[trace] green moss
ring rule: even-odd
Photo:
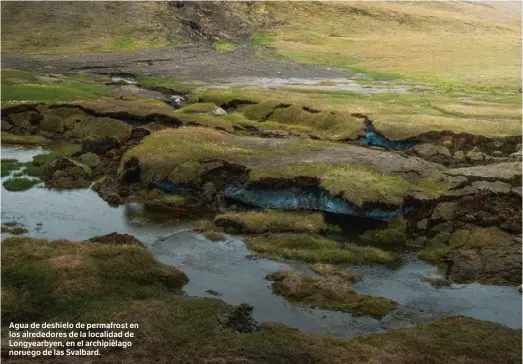
[[[92,84],[70,83],[61,83],[57,82],[50,84],[28,84],[18,85],[2,86],[2,93],[1,97],[2,101],[24,101],[53,102],[68,101],[90,99],[96,99],[105,96],[111,96],[110,89],[97,85]]]
[[[378,263],[383,264],[392,263],[395,259],[391,253],[372,247],[362,247],[350,245],[344,245],[338,242],[319,236],[307,234],[270,234],[272,235],[254,236],[247,236],[245,240],[248,248],[271,257],[305,261],[308,262],[331,263],[372,264]]]
[[[273,113],[276,107],[281,104],[277,101],[264,101],[259,103],[248,105],[239,106],[239,110],[247,119],[259,121],[266,120]]]
[[[95,118],[85,119],[75,124],[73,129],[66,132],[66,137],[69,139],[80,140],[88,136],[111,137],[115,137],[122,141],[127,140],[130,136],[131,127],[122,121],[117,119],[107,118]]]
[[[86,165],[91,168],[94,168],[99,165],[101,161],[99,156],[93,153],[90,152],[88,153],[83,154],[78,158],[80,162]]]
[[[39,120],[39,114],[33,111],[23,111],[25,112],[14,113],[8,116],[14,125],[22,127],[26,129],[30,128],[31,120]]]
[[[216,42],[215,40],[214,46],[215,50],[219,52],[225,52],[234,50],[238,48],[238,45],[234,43],[224,40],[217,40]]]
[[[4,68],[0,70],[0,74],[2,86],[7,85],[11,85],[19,83],[20,81],[31,82],[35,82],[38,80],[33,73],[12,69],[6,69]]]
[[[213,241],[224,241],[225,239],[225,235],[222,233],[214,231],[208,231],[203,234],[206,239]]]
[[[4,132],[0,132],[0,138],[2,143],[8,144],[12,144],[35,145],[42,145],[47,143],[47,141],[44,137],[35,135],[15,135],[8,133]]]
[[[275,42],[277,39],[275,35],[270,33],[263,32],[259,32],[252,35],[251,40],[251,45],[254,46],[262,46],[271,43]]]
[[[268,232],[307,232],[312,234],[316,234],[325,230],[326,226],[321,213],[314,213],[286,212],[275,210],[265,210],[265,211],[231,212],[217,215],[214,220],[214,224],[218,226],[222,226],[237,232],[252,233],[256,234]]]
[[[380,230],[374,230],[368,231],[361,235],[360,238],[362,242],[373,245],[404,244],[406,240],[406,236],[405,232],[406,226],[403,216],[392,219],[386,229]]]
[[[177,289],[187,282],[185,274],[169,266],[160,263],[143,248],[135,245],[108,245],[93,243],[52,242],[28,238],[9,238],[2,242],[2,268],[3,286],[18,293],[31,292],[21,306],[15,302],[3,303],[3,314],[10,319],[19,318],[28,308],[32,319],[44,320],[58,315],[64,317],[81,317],[94,313],[92,304],[106,302],[105,298],[110,297],[114,300],[137,298],[155,294],[158,298],[161,291]]]
[[[57,133],[62,133],[64,130],[64,124],[63,120],[58,117],[54,116],[48,116],[46,115],[42,121],[41,124],[41,129],[45,131]]]
[[[164,203],[175,206],[183,205],[186,201],[186,200],[183,196],[177,195],[166,195],[162,200]]]
[[[429,197],[437,197],[449,188],[445,184],[434,181],[424,180],[417,182],[409,182],[401,177],[382,174],[367,168],[356,166],[343,167],[326,163],[316,164],[305,162],[294,162],[282,166],[258,167],[251,170],[250,181],[257,181],[265,177],[290,178],[301,176],[318,177],[321,181],[321,186],[333,195],[341,195],[344,199],[361,207],[366,203],[373,203],[377,202],[401,205],[405,196],[412,192],[421,190]]]
[[[47,148],[52,151],[58,155],[72,155],[82,150],[82,146],[81,144],[77,144],[61,141],[56,141],[58,142],[53,142],[49,144]]]
[[[22,172],[23,174],[24,175],[32,177],[43,178],[45,175],[45,166],[43,165],[37,166],[32,163],[33,162],[27,162],[24,169]]]
[[[33,157],[32,164],[36,166],[44,166],[54,160],[58,154],[59,153],[46,153],[44,154],[40,154]]]
[[[378,297],[374,297],[367,295],[358,295],[343,278],[332,276],[320,279],[300,275],[294,272],[277,272],[265,277],[273,281],[272,286],[274,292],[288,298],[289,300],[325,309],[340,311],[349,312],[356,316],[366,315],[380,319],[396,309],[397,303],[389,299]]]
[[[19,177],[14,177],[16,178],[10,178],[3,183],[4,188],[9,191],[24,191],[29,189],[40,182],[39,180],[25,178],[23,177],[17,178]]]
[[[1,162],[1,177],[4,177],[9,175],[10,173],[19,169],[24,165],[20,162],[14,159],[2,159]]]
[[[28,230],[22,227],[12,227],[4,226],[5,224],[2,226],[1,227],[1,233],[7,233],[15,235],[19,235],[24,234],[28,232]]]
[[[123,157],[122,164],[131,157],[139,158],[142,171],[141,177],[143,182],[148,182],[168,179],[173,182],[195,183],[204,170],[199,160],[210,159],[222,159],[230,161],[240,161],[248,159],[261,159],[281,155],[296,154],[311,147],[305,144],[301,145],[295,145],[293,149],[279,150],[265,148],[263,144],[252,144],[250,140],[243,140],[225,133],[200,127],[188,127],[175,129],[166,129],[155,132],[143,139],[142,143],[126,152]]]

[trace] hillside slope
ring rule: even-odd
[[[240,43],[252,45],[259,56],[352,69],[370,76],[374,79],[409,79],[430,82],[446,89],[515,92],[521,87],[521,14],[514,10],[518,6],[508,2],[501,8],[499,4],[459,2],[210,2],[178,2],[7,2],[2,4],[2,45],[5,54],[64,54],[156,48],[204,41],[209,42]]]

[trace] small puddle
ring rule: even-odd
[[[357,267],[353,268],[363,274],[363,280],[354,287],[358,293],[364,293],[391,298],[403,305],[399,310],[379,321],[369,317],[353,317],[347,313],[305,308],[290,303],[271,292],[270,283],[264,276],[277,270],[295,270],[307,274],[312,274],[302,262],[278,262],[265,259],[252,260],[246,257],[253,253],[245,247],[240,236],[227,236],[227,241],[213,242],[190,230],[192,222],[175,219],[164,213],[151,213],[137,203],[112,208],[90,189],[59,191],[38,187],[22,192],[9,192],[2,187],[2,222],[16,221],[24,224],[29,231],[29,235],[37,238],[83,240],[94,236],[115,232],[132,234],[144,243],[155,257],[163,262],[180,268],[188,274],[190,280],[184,290],[188,295],[214,297],[212,290],[220,294],[219,298],[231,304],[249,303],[255,307],[254,313],[256,320],[280,322],[308,333],[325,333],[346,337],[353,337],[368,333],[384,332],[391,329],[412,326],[419,322],[436,318],[440,312],[468,316],[501,323],[514,328],[521,328],[521,296],[516,287],[487,286],[479,284],[457,285],[449,289],[437,289],[420,281],[420,277],[437,276],[435,267],[408,256],[406,264],[395,270],[383,268]],[[12,158],[23,162],[30,161],[34,155],[42,153],[41,148],[2,147],[2,158]],[[1,234],[4,239],[9,234]]]

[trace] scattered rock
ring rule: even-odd
[[[492,158],[493,157],[502,157],[503,155],[504,154],[500,151],[497,150],[491,153]]]
[[[439,155],[444,157],[448,157],[452,156],[448,148],[444,146],[440,146],[426,143],[424,144],[420,144],[415,146],[413,149],[416,154],[422,158],[427,159],[434,156]]]
[[[226,115],[227,113],[224,109],[218,106],[208,114],[216,116]]]
[[[60,189],[79,188],[84,188],[89,187],[91,174],[92,173],[90,168],[84,164],[64,156],[59,156],[45,166],[45,173],[47,185],[51,187]]]
[[[95,168],[96,167],[100,164],[100,160],[99,156],[91,152],[87,152],[89,153],[82,154],[79,158],[80,162],[86,165],[91,168]]]
[[[426,278],[422,278],[422,281],[429,283],[434,287],[436,288],[449,287],[452,285],[452,281],[445,278],[428,278],[424,277]]]
[[[519,150],[521,151],[518,151],[509,155],[508,160],[511,161],[522,161],[523,157],[523,151]]]

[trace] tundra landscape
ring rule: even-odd
[[[522,205],[522,76],[521,3],[477,1],[213,2],[172,1],[158,2],[38,2],[10,1],[1,3],[1,180],[1,274],[2,360],[8,363],[69,363],[334,364],[359,363],[462,364],[521,363]],[[31,323],[78,323],[136,323],[131,346],[101,348],[93,355],[85,343],[121,330],[93,325],[92,337],[69,349],[60,338],[54,344],[68,354],[25,355],[30,339],[13,337],[14,330],[31,330]]]

